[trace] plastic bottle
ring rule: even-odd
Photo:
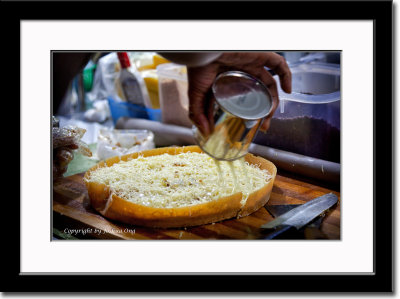
[[[124,100],[131,103],[142,106],[145,106],[145,102],[142,90],[139,82],[135,75],[128,70],[131,66],[129,58],[127,52],[119,52],[117,53],[121,68],[117,81],[122,91],[123,99]]]

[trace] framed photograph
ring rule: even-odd
[[[277,292],[393,292],[393,172],[392,1],[371,1],[141,2],[137,1],[115,2],[32,2],[1,2],[2,26],[12,31],[6,65],[12,76],[7,76],[6,86],[14,84],[19,92],[20,158],[19,171],[19,199],[5,201],[6,234],[8,263],[3,270],[3,291],[10,292],[232,292],[258,293]],[[202,132],[193,111],[194,85],[200,86],[201,75],[218,65],[215,77],[225,71],[223,80],[235,80],[228,90],[213,84],[212,119],[216,122],[209,136],[220,130],[230,148],[224,148],[224,158],[231,154],[235,162],[213,160],[223,145],[210,146],[212,138]],[[221,91],[241,93],[231,106],[219,98]],[[259,117],[247,116],[248,111],[238,104],[253,101]],[[114,167],[129,162],[134,172],[119,172],[116,180]],[[181,203],[196,188],[202,191],[191,197],[202,203]],[[172,162],[152,162],[165,153]],[[260,59],[264,59],[262,71],[253,71]],[[210,190],[201,189],[205,179]],[[213,173],[206,166],[213,161]],[[113,172],[95,176],[101,170]],[[168,197],[180,202],[176,207]],[[187,61],[187,53],[196,59]],[[154,191],[159,182],[162,190]],[[155,18],[153,11],[163,14]],[[264,109],[260,102],[270,105]]]

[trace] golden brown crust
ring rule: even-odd
[[[129,202],[111,193],[110,189],[103,184],[85,181],[92,206],[105,217],[111,219],[130,224],[151,227],[169,228],[172,227],[187,227],[211,223],[235,217],[241,217],[249,215],[267,203],[269,199],[276,173],[276,167],[270,162],[262,158],[248,154],[245,158],[248,163],[260,165],[260,169],[266,169],[274,176],[264,187],[249,195],[245,206],[241,208],[242,193],[237,193],[231,196],[221,198],[217,200],[197,205],[178,208],[154,208]],[[198,146],[188,146],[184,147],[173,147],[159,148],[112,158],[98,164],[87,171],[85,175],[85,179],[89,177],[91,172],[100,167],[110,166],[122,160],[126,161],[137,158],[139,154],[145,157],[168,153],[173,155],[186,152],[202,152]]]
[[[266,169],[270,173],[272,177],[270,181],[266,185],[260,189],[250,194],[248,198],[244,207],[240,211],[238,215],[239,217],[243,217],[248,215],[256,211],[267,203],[270,197],[275,177],[276,177],[277,170],[274,164],[267,160],[260,157],[257,157],[251,154],[247,154],[244,159],[250,164],[254,164],[259,165],[260,169]]]

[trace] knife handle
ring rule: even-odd
[[[282,234],[296,228],[292,227],[294,226],[286,225],[281,225],[277,227],[273,230],[273,231],[265,236],[262,237],[262,239],[269,240],[280,237],[281,235]]]

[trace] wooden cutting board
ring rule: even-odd
[[[201,226],[178,229],[154,229],[128,225],[108,220],[95,211],[91,206],[83,179],[83,173],[56,180],[53,184],[53,228],[65,236],[81,239],[180,239],[184,240],[211,239],[258,239],[261,235],[260,226],[274,219],[264,207],[249,216],[238,219],[231,219],[216,223]],[[297,204],[302,204],[321,195],[331,192],[337,195],[340,201],[340,193],[308,183],[278,175],[277,175],[268,205]],[[304,230],[304,239],[340,239],[340,203],[339,203],[326,213],[319,228],[308,228]]]

